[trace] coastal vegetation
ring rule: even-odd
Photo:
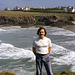
[[[0,75],[16,75],[16,74],[9,71],[2,71],[4,72],[0,72]]]
[[[0,25],[6,26],[7,25],[19,25],[24,27],[29,26],[37,26],[41,25],[48,26],[56,26],[60,27],[70,25],[74,25],[73,21],[75,21],[75,14],[73,13],[62,13],[52,12],[54,13],[50,12],[31,12],[17,11],[0,11]]]
[[[75,75],[75,72],[68,71],[64,71],[60,73],[53,73],[53,75]],[[16,74],[9,71],[2,71],[4,72],[0,72],[0,75],[16,75]]]

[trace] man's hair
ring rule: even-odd
[[[37,35],[39,35],[40,30],[43,29],[44,29],[45,33],[45,37],[47,33],[45,28],[44,27],[40,27],[37,32]]]

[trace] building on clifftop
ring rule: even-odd
[[[24,11],[29,11],[30,10],[29,6],[26,6],[24,9]]]
[[[3,9],[6,11],[10,11],[10,9],[8,8]]]

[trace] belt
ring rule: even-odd
[[[38,55],[44,56],[48,54],[38,54],[37,52],[37,56]]]

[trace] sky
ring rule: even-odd
[[[0,10],[3,10],[8,7],[9,8],[12,10],[15,6],[21,7],[25,8],[23,7],[28,6],[31,8],[32,7],[40,8],[40,7],[53,8],[59,6],[63,6],[68,7],[66,6],[71,6],[75,7],[75,0],[0,0]]]

